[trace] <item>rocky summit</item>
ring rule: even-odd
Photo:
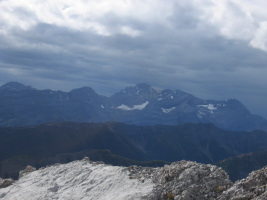
[[[144,199],[152,200],[173,199],[182,200],[217,199],[226,190],[230,188],[232,184],[227,175],[222,169],[212,165],[206,165],[188,161],[182,161],[173,163],[160,168],[154,168],[133,166],[127,167],[119,167],[107,165],[100,162],[93,162],[86,158],[81,161],[76,161],[62,165],[57,164],[52,166],[40,169],[36,171],[32,170],[25,170],[19,180],[14,182],[11,186],[0,189],[0,199],[6,200],[27,199],[84,199],[88,200],[92,199],[107,200],[135,200]],[[27,168],[30,169],[29,165]]]
[[[232,187],[227,190],[220,196],[219,200],[266,200],[267,198],[267,167],[265,167],[261,169],[256,171],[251,172],[247,178],[241,180],[236,182]]]
[[[245,179],[240,180],[233,184],[229,179],[227,173],[220,168],[209,164],[207,165],[189,161],[179,161],[163,167],[156,168],[135,166],[125,167],[121,167],[108,165],[101,162],[92,162],[87,156],[83,160],[71,162],[67,164],[57,164],[41,168],[37,170],[33,167],[29,166],[21,172],[22,176],[16,181],[9,179],[0,179],[0,200],[18,200],[25,199],[29,200],[42,199],[61,199],[68,200],[75,199],[92,200],[96,199],[101,200],[191,200],[263,200],[267,199],[267,191],[266,187],[267,181],[267,167],[254,171]]]
[[[203,100],[180,90],[169,90],[171,89],[157,90],[148,84],[142,83],[128,87],[109,97],[104,96],[97,94],[91,87],[84,87],[67,92],[47,90],[38,90],[22,84],[14,82],[9,82],[0,87],[0,126],[4,127],[11,126],[21,126],[34,125],[52,122],[72,121],[79,122],[101,122],[114,121],[140,125],[154,125],[158,124],[175,125],[186,123],[212,123],[221,128],[235,131],[260,129],[267,130],[267,121],[261,117],[250,113],[245,106],[241,104],[238,100],[232,99],[220,101],[212,100]]]

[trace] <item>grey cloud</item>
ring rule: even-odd
[[[40,23],[28,30],[11,29],[10,36],[2,37],[0,41],[4,44],[0,49],[0,75],[2,83],[14,80],[33,85],[34,87],[67,90],[87,85],[92,87],[101,94],[109,95],[127,86],[141,82],[146,82],[154,86],[161,88],[180,89],[206,99],[211,98],[218,99],[237,98],[246,104],[252,111],[263,114],[262,109],[267,110],[267,107],[255,105],[255,101],[263,102],[267,95],[265,91],[266,81],[261,77],[256,85],[254,80],[261,76],[266,70],[267,57],[265,52],[249,47],[245,41],[235,40],[230,40],[218,34],[217,29],[205,23],[201,23],[198,18],[201,13],[196,9],[187,4],[183,7],[177,4],[173,7],[172,14],[167,20],[166,24],[158,23],[147,23],[139,19],[131,18],[123,18],[113,13],[108,13],[100,18],[99,22],[105,25],[112,35],[108,36],[101,36],[90,30],[74,30],[70,28],[55,25]],[[120,33],[118,29],[124,25],[143,32],[139,37],[131,37]],[[4,69],[11,66],[20,73],[11,73]],[[248,70],[260,70],[249,75]],[[16,45],[13,45],[12,37],[17,39]],[[24,15],[24,11],[20,11],[19,15]]]

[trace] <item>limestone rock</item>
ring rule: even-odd
[[[221,168],[211,165],[200,164],[195,162],[185,161],[179,161],[165,166],[161,168],[147,168],[134,166],[128,167],[130,178],[135,178],[142,182],[146,181],[148,179],[152,179],[154,184],[153,192],[149,195],[148,199],[153,200],[169,199],[182,200],[197,200],[201,199],[214,200],[224,191],[229,188],[232,184],[227,174]]]
[[[88,162],[90,162],[90,158],[86,156],[83,158],[83,161]]]
[[[267,166],[259,170],[251,172],[247,178],[236,182],[233,186],[223,193],[220,198],[217,199],[220,200],[263,200],[267,199]]]
[[[26,174],[30,172],[36,171],[36,168],[29,165],[25,168],[25,169],[20,171],[19,174],[19,178],[20,178]]]
[[[0,188],[4,188],[9,186],[13,184],[14,180],[12,178],[6,179],[4,179],[0,178]]]
[[[195,162],[185,161],[176,162],[165,166],[163,168],[159,168],[158,175],[154,176],[154,181],[156,185],[154,190],[155,192],[151,199],[170,199],[167,195],[172,196],[176,200],[184,200],[203,199],[212,200],[217,198],[222,192],[230,187],[232,183],[229,179],[228,175],[222,169],[215,166],[209,165],[200,164]]]
[[[116,186],[124,198],[119,198],[115,195],[113,199],[125,199],[125,197],[133,196],[132,189],[139,194],[139,190],[146,192],[138,197],[134,196],[134,199],[159,200],[267,200],[267,166],[258,171],[254,171],[245,179],[238,181],[233,185],[228,176],[221,168],[209,164],[207,165],[189,161],[181,161],[160,167],[156,168],[135,166],[125,167],[117,167],[97,162],[90,161],[88,157],[80,161],[78,161],[63,165],[54,165],[43,169],[24,177],[11,186],[14,181],[13,179],[4,179],[0,178],[0,197],[9,200],[13,194],[7,191],[12,191],[16,188],[17,192],[22,191],[21,187],[29,186],[38,188],[40,185],[43,191],[43,185],[47,184],[47,194],[52,195],[50,199],[56,199],[55,195],[62,194],[57,191],[64,188],[68,191],[75,186],[77,191],[83,191],[84,195],[95,194],[89,192],[95,190],[99,196],[109,187],[112,194],[118,193],[112,190]],[[28,166],[20,172],[20,177],[25,174],[36,170],[33,166]],[[57,179],[50,180],[56,173]],[[121,181],[126,181],[122,185],[118,186]],[[86,188],[91,184],[95,185],[91,188]],[[87,176],[93,173],[91,179]],[[50,174],[50,179],[46,179],[48,174]],[[42,179],[42,184],[36,183]],[[32,190],[29,188],[23,188],[26,190]],[[130,188],[128,184],[133,184]],[[125,186],[127,189],[121,189]],[[38,199],[33,196],[32,199]],[[117,177],[115,181],[113,177]],[[105,180],[109,177],[109,181]],[[64,179],[65,183],[61,183]],[[48,180],[52,182],[47,183]],[[84,181],[87,181],[85,185]],[[108,176],[103,176],[105,174]]]

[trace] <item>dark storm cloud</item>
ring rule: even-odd
[[[254,112],[267,116],[264,112],[267,108],[263,103],[267,96],[265,88],[267,82],[263,74],[267,72],[267,56],[263,46],[258,46],[258,41],[262,41],[263,25],[255,27],[254,34],[250,33],[245,36],[242,31],[243,20],[249,23],[250,18],[246,21],[247,13],[243,10],[249,8],[232,3],[219,3],[212,1],[204,3],[200,1],[171,1],[170,5],[166,6],[163,1],[128,1],[129,5],[122,1],[113,2],[103,6],[99,3],[95,3],[94,7],[104,12],[97,12],[90,10],[90,6],[83,6],[83,2],[77,1],[76,4],[67,1],[68,6],[57,7],[44,3],[43,7],[39,5],[32,5],[36,11],[28,5],[19,5],[14,1],[10,0],[10,4],[2,4],[2,10],[5,21],[0,21],[0,43],[0,61],[1,83],[14,80],[29,84],[41,89],[46,88],[59,89],[67,91],[77,87],[90,86],[100,93],[109,95],[127,86],[142,82],[146,82],[158,88],[180,89],[205,99],[211,98],[218,99],[236,98],[240,100]],[[7,5],[14,8],[11,14],[4,11]],[[253,24],[246,27],[252,27],[258,18],[254,17]],[[236,29],[236,26],[240,29],[240,38]],[[225,8],[229,8],[229,12],[225,12]],[[261,106],[254,102],[262,102]],[[59,5],[66,4],[59,1]],[[233,19],[230,24],[229,18]],[[247,1],[244,6],[249,5]],[[261,12],[261,7],[257,11]]]

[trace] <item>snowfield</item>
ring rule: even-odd
[[[147,195],[152,192],[153,186],[152,181],[148,179],[142,183],[136,179],[129,179],[129,172],[126,167],[119,167],[93,163],[84,160],[82,161],[77,161],[66,164],[52,166],[29,173],[25,175],[9,187],[0,189],[0,199],[3,200],[61,200],[92,200],[90,199],[99,200],[126,200],[147,199]]]
[[[170,113],[172,111],[176,109],[176,107],[172,107],[168,109],[162,108],[161,107],[162,111],[162,112],[166,113]]]
[[[211,111],[216,110],[218,109],[213,105],[215,104],[209,104],[207,105],[199,105],[196,107],[204,107]]]
[[[148,101],[144,102],[144,103],[139,105],[135,105],[132,107],[128,107],[128,106],[123,104],[117,107],[117,109],[125,110],[126,111],[139,110],[143,110],[149,103],[149,101]]]

